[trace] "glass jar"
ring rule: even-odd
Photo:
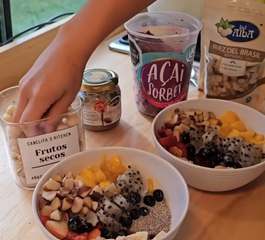
[[[102,69],[91,69],[84,72],[83,80],[81,89],[79,94],[83,101],[83,111],[84,123],[85,129],[92,131],[103,131],[111,129],[118,125],[121,117],[122,112],[121,107],[121,92],[120,88],[118,84],[118,75],[114,72],[110,70]]]
[[[18,101],[19,91],[19,87],[15,86],[4,90],[0,94],[0,120],[5,142],[6,149],[10,165],[15,181],[21,188],[28,189],[34,189],[37,183],[44,173],[55,164],[59,162],[66,157],[79,152],[85,150],[85,143],[82,113],[82,102],[78,95],[69,108],[67,113],[48,118],[44,118],[40,120],[29,122],[23,124],[13,123],[13,115]],[[47,129],[48,125],[55,129],[51,132],[48,132]]]

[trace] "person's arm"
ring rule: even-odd
[[[79,60],[84,64],[85,64],[95,49],[109,34],[126,21],[154,2],[154,0],[89,0],[84,6],[74,17],[63,26],[61,27],[55,40],[55,44],[59,45],[63,42],[66,48],[71,48],[73,54],[78,55]]]
[[[84,6],[74,17],[60,28],[57,35],[50,45],[44,51],[39,57],[27,74],[21,79],[19,84],[20,90],[18,105],[13,118],[14,122],[18,122],[23,123],[40,119],[44,116],[49,117],[65,113],[77,94],[80,89],[84,68],[89,58],[98,45],[113,31],[119,26],[151,4],[155,0],[89,0]],[[44,128],[46,132],[53,131],[58,121],[49,121]],[[36,134],[31,130],[24,130],[30,135]]]

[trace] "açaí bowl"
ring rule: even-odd
[[[219,118],[228,110],[235,112],[244,123],[248,131],[254,130],[260,134],[265,135],[265,116],[259,112],[247,106],[235,102],[215,99],[196,99],[194,100],[189,100],[177,103],[170,106],[161,111],[155,118],[152,124],[152,137],[160,156],[175,166],[180,172],[186,181],[188,185],[201,190],[217,192],[232,190],[248,184],[264,172],[265,168],[265,162],[263,162],[253,166],[239,169],[214,169],[195,165],[189,162],[174,156],[161,146],[158,140],[158,129],[164,126],[165,119],[173,115],[175,108],[190,109],[197,109],[214,112],[217,118]]]
[[[106,147],[86,151],[70,156],[59,163],[53,166],[50,170],[45,173],[38,183],[34,191],[32,204],[34,217],[38,225],[47,238],[51,240],[59,240],[51,234],[47,230],[41,222],[38,215],[38,201],[40,197],[40,194],[45,183],[52,177],[59,173],[63,175],[70,171],[77,175],[81,171],[83,167],[88,167],[94,164],[98,165],[104,154],[109,158],[116,154],[120,155],[123,165],[135,164],[143,174],[143,178],[147,173],[148,176],[153,178],[155,187],[159,187],[163,190],[171,211],[172,219],[171,230],[160,240],[172,240],[177,233],[187,213],[189,205],[189,194],[186,182],[179,172],[169,163],[158,156],[144,151],[130,148],[118,147]]]

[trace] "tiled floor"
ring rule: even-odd
[[[44,0],[46,1],[38,0],[10,0],[12,17],[13,33],[14,35],[32,26],[46,21],[60,14],[67,12],[74,12],[78,11],[87,0]]]

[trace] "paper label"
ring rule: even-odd
[[[45,172],[46,172],[55,164],[59,162],[64,158],[79,152],[80,150],[77,125],[73,127],[50,133],[30,138],[19,138],[18,142],[24,167],[26,179],[27,184],[36,184]]]

